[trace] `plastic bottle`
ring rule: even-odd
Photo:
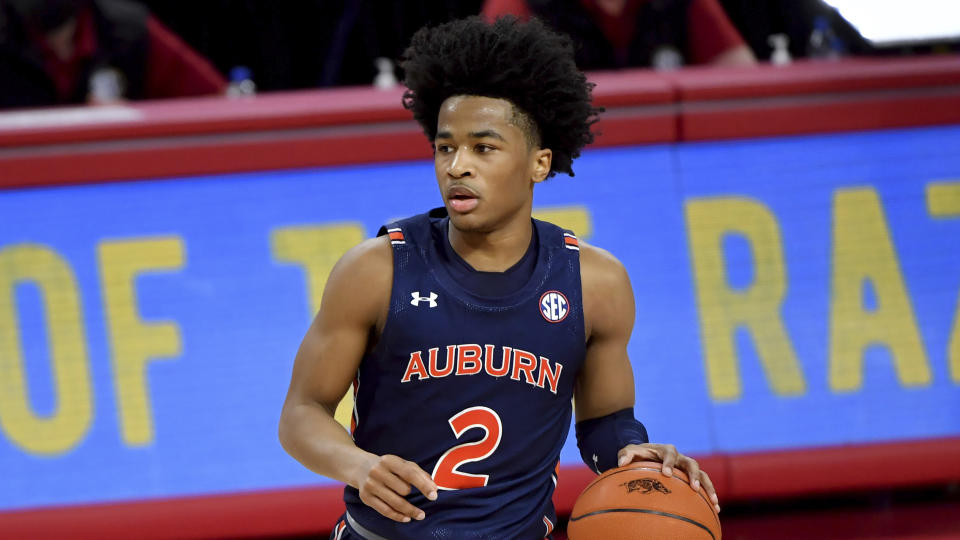
[[[674,47],[667,45],[663,45],[654,50],[651,60],[651,64],[653,69],[661,71],[668,71],[680,69],[684,64],[684,60],[682,54]]]
[[[383,57],[379,57],[374,61],[378,72],[374,80],[373,84],[377,89],[386,90],[394,88],[398,85],[398,81],[394,71],[394,64],[389,58]]]
[[[841,41],[830,26],[829,22],[825,16],[817,16],[814,21],[813,29],[808,40],[807,47],[807,57],[813,59],[821,59],[834,60],[839,58],[845,51],[845,47]]]
[[[251,70],[245,66],[236,66],[230,70],[229,77],[230,81],[226,92],[227,96],[235,98],[252,96],[256,94],[256,86],[252,78]]]
[[[115,103],[123,100],[125,95],[125,80],[122,73],[118,70],[108,66],[104,66],[94,70],[89,79],[89,87],[88,102],[96,104],[104,104]]]
[[[769,35],[768,38],[768,42],[773,49],[770,58],[771,63],[774,65],[786,65],[791,63],[792,59],[788,49],[789,40],[788,35],[781,33]]]

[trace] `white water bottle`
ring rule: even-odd
[[[375,88],[383,90],[388,90],[398,86],[398,81],[394,71],[394,64],[389,58],[383,57],[379,57],[374,61],[378,72],[373,82]]]
[[[252,78],[251,70],[245,66],[236,66],[230,70],[230,81],[227,88],[226,95],[232,98],[249,97],[256,94],[256,86]]]
[[[786,65],[791,63],[792,59],[788,49],[789,39],[787,35],[782,33],[768,35],[768,42],[773,49],[770,58],[771,63],[774,65]]]

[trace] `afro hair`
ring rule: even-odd
[[[569,37],[551,30],[537,19],[521,22],[510,16],[500,18],[491,24],[475,16],[419,30],[413,37],[402,62],[407,90],[403,97],[403,105],[412,112],[430,141],[435,140],[439,113],[442,103],[449,97],[459,95],[479,96],[505,99],[534,123],[535,131],[527,136],[539,147],[552,149],[551,177],[561,171],[573,176],[572,163],[585,145],[593,141],[594,136],[590,129],[602,109],[591,106],[591,93],[593,86],[575,64],[572,42]],[[522,128],[527,128],[522,121],[517,124]]]

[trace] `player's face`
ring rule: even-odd
[[[509,101],[496,98],[472,96],[452,96],[443,103],[439,113],[437,135],[435,141],[435,171],[444,202],[454,226],[461,231],[488,232],[506,227],[514,223],[529,223],[533,185],[545,179],[550,167],[551,150],[531,148],[523,129],[513,122],[514,108]]]

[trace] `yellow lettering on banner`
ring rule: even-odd
[[[296,226],[277,229],[272,232],[271,238],[273,255],[276,260],[301,266],[306,274],[311,313],[315,313],[319,310],[322,294],[330,273],[336,263],[346,251],[363,241],[365,237],[363,227],[359,224],[344,224],[320,226]],[[353,404],[353,391],[349,388],[335,410],[335,419],[345,427],[349,428]]]
[[[829,379],[830,387],[836,391],[853,391],[862,388],[863,372],[863,353],[870,345],[883,344],[889,348],[899,381],[905,386],[920,386],[930,384],[931,374],[879,198],[872,188],[839,189],[833,196],[833,229]],[[864,280],[870,280],[875,291],[876,309],[872,311],[864,310],[862,294]]]
[[[786,271],[784,266],[779,228],[776,219],[767,207],[758,201],[740,197],[725,197],[690,200],[684,205],[690,242],[710,393],[714,399],[738,399],[742,392],[735,342],[735,332],[738,327],[746,328],[751,334],[765,373],[774,393],[784,396],[803,394],[806,386],[794,349],[784,326],[780,312],[786,288]],[[733,290],[727,284],[722,243],[723,237],[731,233],[741,233],[749,240],[755,260],[754,281],[746,290]]]
[[[932,216],[938,218],[953,218],[960,217],[960,180],[950,181],[932,182],[927,185],[926,191],[928,212]],[[948,347],[948,355],[951,378],[954,383],[960,383],[960,295],[958,295],[957,308],[954,315],[952,329],[950,335]]]
[[[588,208],[584,206],[572,206],[570,207],[548,207],[536,209],[532,212],[534,218],[552,223],[562,228],[573,231],[579,239],[589,239],[592,234],[592,222],[590,212]]]
[[[81,441],[91,425],[93,406],[85,336],[77,283],[71,268],[60,256],[45,246],[20,243],[0,250],[0,425],[14,444],[32,454],[53,455],[68,451]],[[56,400],[56,411],[48,417],[37,417],[30,406],[15,303],[14,290],[18,282],[33,282],[42,293]]]
[[[182,343],[178,326],[171,322],[147,323],[142,320],[137,308],[138,303],[134,281],[138,274],[161,270],[178,270],[184,267],[184,246],[181,238],[175,236],[147,239],[115,240],[99,242],[98,249],[102,291],[109,331],[109,339],[123,440],[129,446],[149,445],[155,438],[147,380],[147,363],[162,358],[176,357],[182,355]]]
[[[926,185],[926,196],[928,212],[932,217],[943,218],[960,217],[960,180],[948,181],[931,182]]]

